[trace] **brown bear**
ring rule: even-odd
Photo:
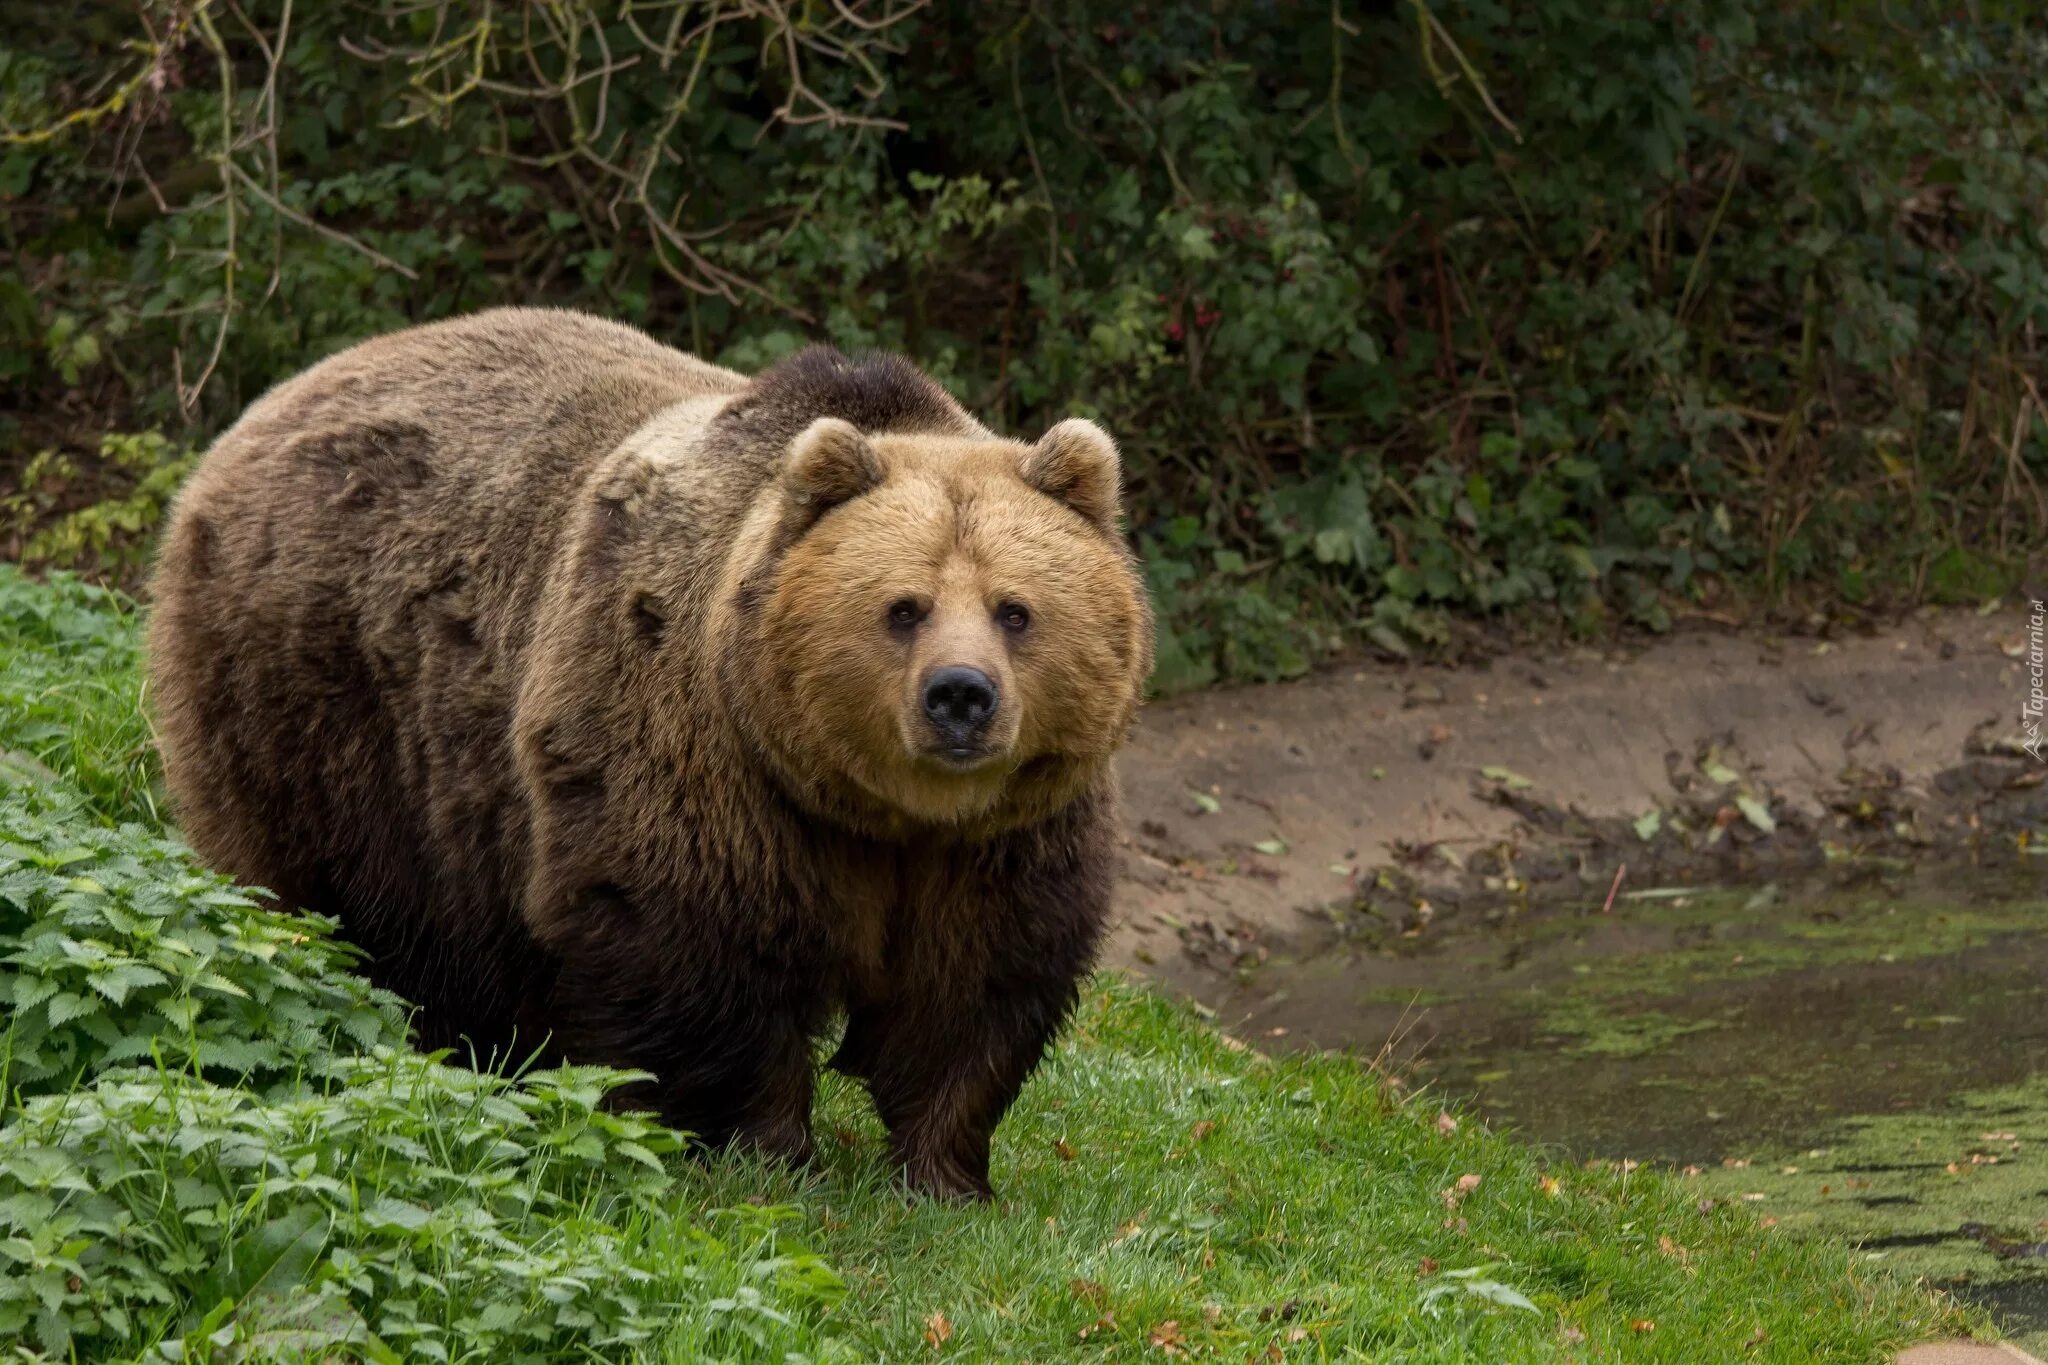
[[[214,866],[340,921],[377,980],[420,1005],[423,1043],[505,1049],[551,1038],[546,1055],[651,1072],[631,1097],[712,1146],[739,1139],[793,1160],[809,1154],[814,1042],[845,1017],[833,1065],[866,1083],[913,1189],[987,1198],[990,1136],[1073,1004],[1104,924],[1112,878],[1116,792],[1111,758],[1132,725],[1152,653],[1148,598],[1118,529],[1121,473],[1114,443],[1089,421],[1063,420],[1032,445],[998,438],[905,360],[811,347],[749,379],[606,321],[563,310],[502,309],[380,337],[334,356],[265,395],[211,448],[177,503],[156,570],[148,663],[169,787],[186,836]]]

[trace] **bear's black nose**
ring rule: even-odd
[[[961,747],[977,739],[988,724],[997,706],[998,692],[994,681],[978,669],[961,665],[938,668],[927,677],[923,699],[925,711],[943,741]]]

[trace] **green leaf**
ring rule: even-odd
[[[1734,799],[1734,804],[1748,822],[1759,830],[1767,834],[1774,832],[1777,826],[1766,805],[1754,796],[1745,793],[1737,795]]]
[[[1662,828],[1663,818],[1661,810],[1653,808],[1636,818],[1633,824],[1634,832],[1641,841],[1647,843],[1653,840]]]
[[[1732,785],[1740,781],[1740,774],[1722,762],[1717,748],[1710,748],[1699,764],[1699,770],[1709,781],[1722,786]]]
[[[330,1223],[326,1214],[307,1205],[269,1221],[235,1241],[192,1293],[185,1331],[197,1330],[202,1314],[210,1318],[222,1303],[242,1305],[259,1293],[282,1297],[306,1283],[327,1238]]]
[[[1269,856],[1282,856],[1288,851],[1288,845],[1282,840],[1276,837],[1256,842],[1252,846],[1256,851]]]
[[[1505,767],[1491,764],[1481,769],[1482,776],[1512,791],[1528,789],[1534,787],[1534,781]]]

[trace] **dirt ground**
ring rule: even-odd
[[[1414,927],[1491,895],[1604,899],[1624,861],[1627,887],[1742,878],[1806,863],[2024,849],[2025,828],[2048,815],[2048,769],[2020,749],[2028,616],[2011,606],[1991,612],[1929,611],[1875,635],[1822,640],[1697,629],[1638,646],[1507,655],[1478,669],[1365,662],[1286,684],[1211,691],[1149,706],[1123,763],[1128,845],[1110,962],[1175,976],[1168,959],[1225,968],[1328,930],[1346,914],[1370,913]]]

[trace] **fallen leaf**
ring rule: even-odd
[[[1633,1319],[1630,1324],[1631,1330],[1639,1334],[1645,1334],[1656,1331],[1656,1323],[1649,1319]]]
[[[1196,790],[1189,790],[1188,795],[1200,812],[1208,814],[1216,814],[1220,812],[1220,802],[1214,797],[1206,793]]]
[[[1425,1256],[1420,1259],[1418,1270],[1419,1274],[1424,1277],[1435,1275],[1439,1269],[1439,1262],[1433,1258]]]
[[[1637,818],[1633,823],[1634,832],[1642,842],[1650,842],[1661,831],[1663,818],[1661,810],[1653,808]]]
[[[1453,1134],[1458,1130],[1459,1124],[1458,1119],[1441,1110],[1435,1121],[1435,1127],[1440,1134],[1447,1135]]]
[[[1075,1159],[1078,1154],[1076,1149],[1063,1137],[1056,1140],[1054,1144],[1055,1151],[1062,1160],[1071,1161]]]
[[[1535,785],[1532,780],[1508,768],[1497,765],[1488,765],[1481,768],[1482,776],[1511,791],[1527,790]]]
[[[1539,1178],[1539,1188],[1544,1195],[1553,1198],[1561,1197],[1561,1182],[1554,1176],[1544,1175]]]
[[[1474,1173],[1467,1173],[1460,1176],[1453,1186],[1448,1187],[1440,1192],[1440,1197],[1447,1208],[1455,1208],[1467,1196],[1481,1184],[1481,1177]]]
[[[933,1349],[938,1349],[951,1339],[953,1332],[953,1326],[943,1313],[935,1311],[926,1319],[924,1337],[928,1345]]]
[[[1198,1143],[1206,1139],[1214,1130],[1216,1125],[1212,1120],[1198,1120],[1190,1129],[1190,1136],[1191,1140]]]
[[[1184,1354],[1185,1337],[1177,1320],[1170,1319],[1157,1324],[1147,1336],[1150,1343],[1170,1355]]]
[[[1275,857],[1284,855],[1288,850],[1288,845],[1282,840],[1277,837],[1257,842],[1252,845],[1253,849],[1262,854]]]
[[[1105,1311],[1096,1321],[1082,1328],[1077,1335],[1079,1340],[1085,1342],[1095,1335],[1116,1330],[1116,1320],[1113,1312]]]
[[[1586,1333],[1580,1328],[1575,1325],[1567,1324],[1560,1333],[1562,1340],[1568,1344],[1583,1344],[1587,1339]]]
[[[1078,1300],[1099,1307],[1106,1303],[1109,1292],[1107,1286],[1095,1281],[1077,1278],[1070,1280],[1070,1290]]]
[[[1306,1329],[1298,1326],[1289,1329],[1284,1335],[1285,1341],[1291,1344],[1307,1339],[1308,1333]]]
[[[1755,797],[1747,794],[1741,794],[1734,798],[1736,807],[1750,824],[1762,832],[1767,834],[1775,832],[1777,826],[1767,807]]]

